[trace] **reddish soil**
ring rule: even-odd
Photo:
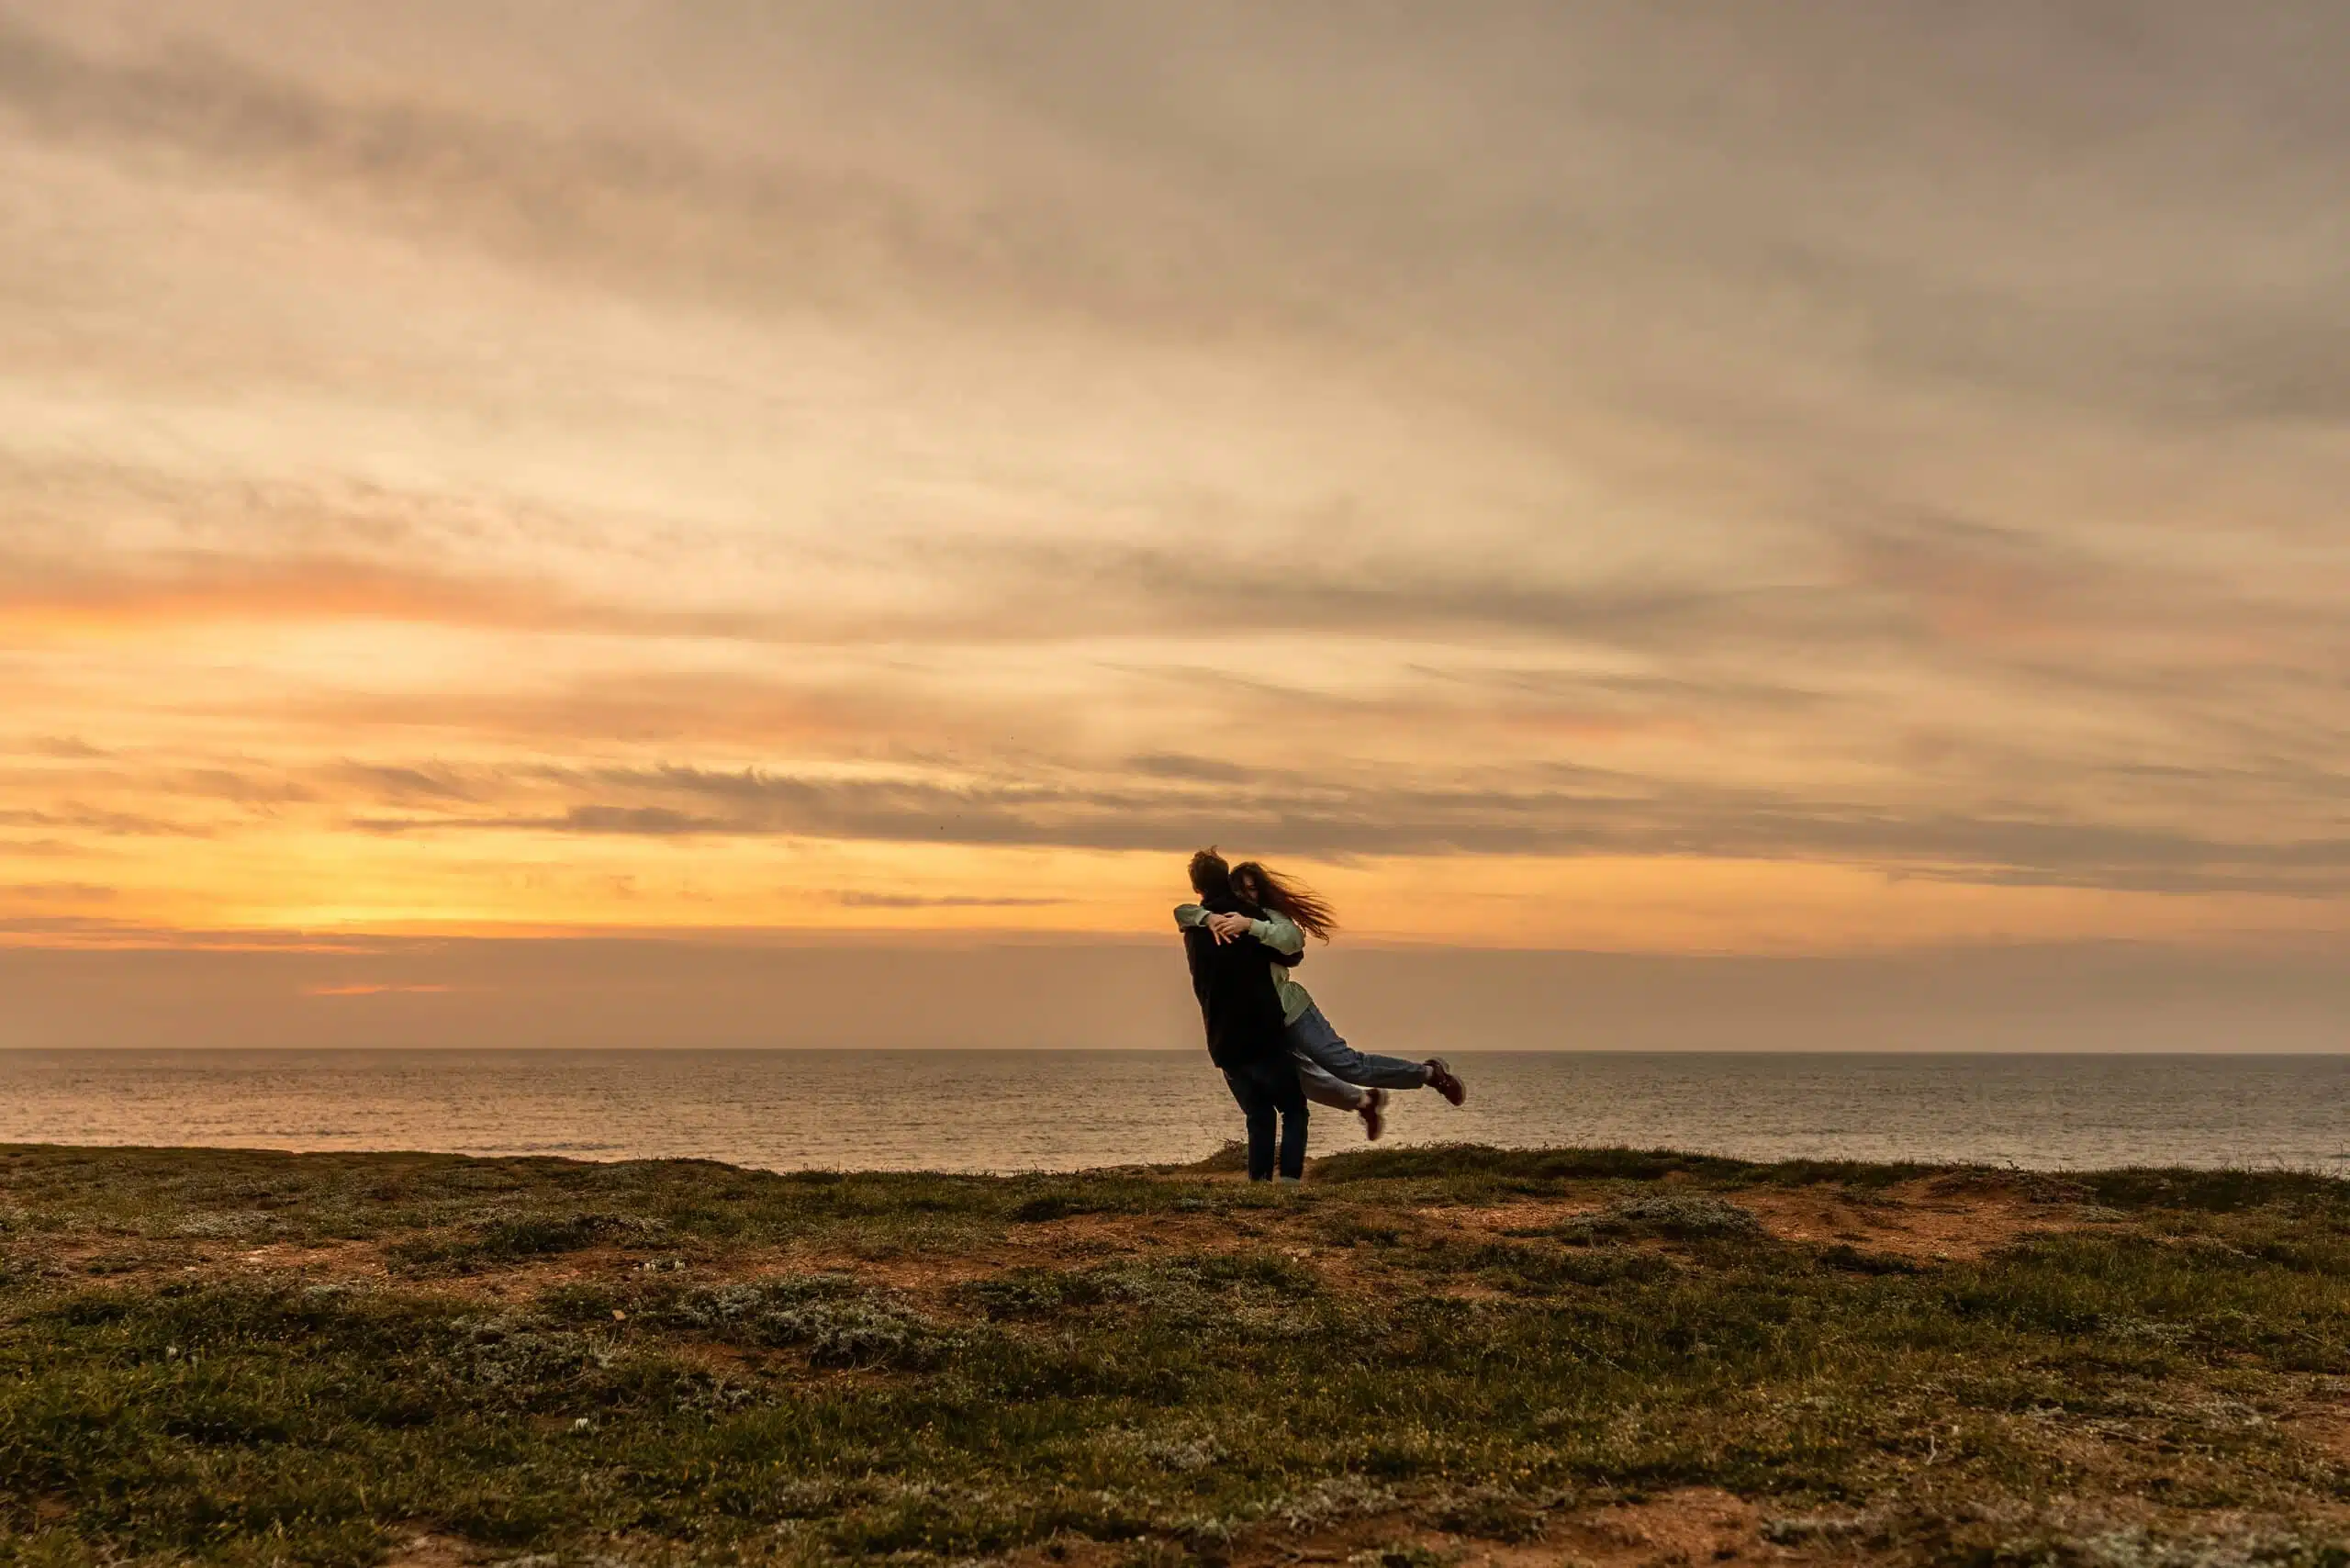
[[[659,1254],[611,1246],[508,1262],[476,1271],[407,1275],[430,1288],[503,1301],[520,1301],[556,1284],[629,1272],[649,1260],[676,1258],[699,1278],[743,1279],[776,1273],[834,1270],[914,1294],[934,1294],[971,1279],[1021,1267],[1079,1267],[1114,1259],[1144,1259],[1172,1254],[1275,1250],[1319,1270],[1334,1290],[1378,1289],[1379,1271],[1360,1266],[1379,1251],[1351,1239],[1346,1213],[1311,1204],[1253,1215],[1244,1223],[1214,1215],[1087,1215],[1006,1227],[1000,1239],[968,1251],[929,1254],[892,1250],[872,1257],[834,1244],[730,1249],[722,1260],[690,1249]],[[1932,1179],[1871,1193],[1830,1186],[1745,1189],[1718,1195],[1755,1215],[1772,1236],[1815,1247],[1842,1244],[1928,1265],[1971,1260],[2024,1237],[2079,1225],[2071,1208],[1994,1183]],[[126,1279],[189,1272],[287,1273],[316,1280],[387,1280],[395,1274],[382,1245],[360,1240],[323,1245],[76,1237],[50,1238],[41,1260],[70,1272]],[[1603,1208],[1609,1193],[1598,1185],[1563,1197],[1355,1213],[1353,1219],[1376,1222],[1402,1248],[1500,1239],[1513,1232],[1545,1231]]]
[[[1427,1529],[1393,1516],[1373,1516],[1300,1535],[1271,1529],[1247,1535],[1230,1549],[1231,1568],[1285,1568],[1293,1564],[1344,1564],[1350,1568],[1382,1568],[1433,1559],[1455,1568],[1691,1568],[1726,1562],[1791,1565],[1857,1561],[1855,1553],[1814,1543],[1780,1546],[1764,1539],[1762,1511],[1726,1493],[1707,1488],[1688,1488],[1645,1500],[1553,1514],[1537,1540],[1506,1543]],[[1150,1561],[1129,1546],[1064,1538],[1009,1558],[1014,1568],[1105,1568],[1113,1563]]]

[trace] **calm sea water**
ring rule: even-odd
[[[767,1168],[1047,1170],[1198,1159],[1239,1132],[1238,1114],[1200,1052],[0,1052],[0,1142],[263,1147],[301,1150],[427,1149],[481,1154],[543,1153],[598,1159],[688,1156]],[[1757,1159],[1804,1157],[1998,1162],[2046,1168],[2148,1164],[2283,1166],[2350,1173],[2350,1057],[1830,1055],[1526,1053],[1457,1058],[1472,1095],[1460,1110],[1424,1092],[1398,1095],[1393,1142],[1664,1146]],[[1314,1123],[1317,1152],[1361,1147],[1355,1119],[1325,1111]]]

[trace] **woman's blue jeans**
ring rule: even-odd
[[[1316,1005],[1311,1005],[1287,1027],[1286,1038],[1293,1056],[1314,1064],[1342,1081],[1368,1088],[1416,1089],[1427,1086],[1429,1072],[1425,1064],[1390,1056],[1368,1054],[1354,1050],[1335,1030]]]

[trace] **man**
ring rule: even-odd
[[[1186,928],[1183,937],[1194,992],[1201,1007],[1209,1052],[1244,1113],[1248,1135],[1248,1173],[1251,1181],[1274,1180],[1292,1182],[1302,1181],[1309,1114],[1287,1042],[1283,1010],[1272,979],[1273,952],[1250,935],[1221,942],[1204,927]],[[1212,848],[1196,853],[1189,865],[1191,883],[1205,909],[1213,913],[1251,913],[1234,894],[1228,864]]]

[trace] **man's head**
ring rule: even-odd
[[[1189,863],[1189,875],[1192,887],[1203,900],[1230,898],[1233,892],[1229,865],[1213,846],[1195,853]]]

